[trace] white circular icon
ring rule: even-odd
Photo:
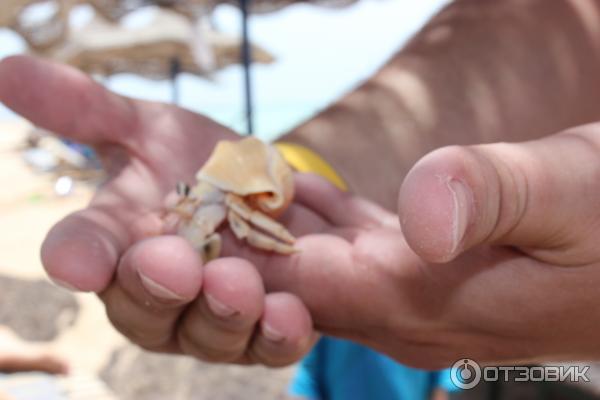
[[[480,366],[473,360],[464,358],[456,361],[453,365],[450,372],[451,374],[451,382],[457,387],[463,389],[470,389],[476,386],[480,382],[482,373]]]

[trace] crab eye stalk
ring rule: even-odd
[[[189,185],[183,182],[177,182],[176,187],[176,192],[179,196],[184,197],[188,197],[191,189]]]

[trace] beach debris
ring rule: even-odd
[[[53,154],[45,149],[35,147],[25,150],[22,155],[25,162],[36,170],[43,172],[47,172],[51,171],[57,167],[59,163],[59,159]]]
[[[100,161],[93,148],[79,143],[57,137],[49,132],[39,128],[34,128],[25,141],[25,146],[21,153],[24,161],[31,167],[38,172],[51,174],[55,180],[53,186],[54,194],[63,197],[72,194],[78,181],[94,184],[100,184],[106,177]]]
[[[74,182],[72,178],[69,176],[60,176],[56,181],[54,186],[54,190],[57,195],[62,197],[65,196],[69,195],[72,191],[74,186]]]
[[[179,235],[187,238],[200,253],[205,262],[218,257],[221,251],[221,236],[217,231],[220,226],[226,222],[238,240],[244,240],[252,247],[287,255],[297,252],[293,245],[295,237],[275,219],[284,212],[293,199],[294,187],[292,170],[274,147],[270,146],[255,138],[251,137],[237,141],[220,141],[205,164],[196,174],[196,182],[193,186],[183,183],[177,185],[175,198],[167,206],[167,219],[171,215],[176,217],[175,225]]]

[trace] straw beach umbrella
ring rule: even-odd
[[[169,8],[186,16],[192,19],[197,18],[198,16],[212,13],[215,7],[220,4],[230,4],[236,6],[240,6],[240,0],[85,0],[84,2],[88,3],[94,7],[96,11],[111,21],[118,21],[126,14],[139,8],[150,5],[154,5],[165,8]],[[275,11],[294,3],[308,3],[331,7],[344,6],[355,2],[357,0],[252,0],[249,9],[250,13],[266,13]]]
[[[40,0],[2,0],[0,16],[0,27],[6,27],[15,31],[25,40],[30,48],[35,51],[49,48],[58,44],[66,39],[68,32],[68,16],[74,0],[62,0],[58,1]],[[55,10],[45,19],[41,21],[33,21],[27,18],[27,12],[31,6],[46,4]]]
[[[207,27],[197,27],[184,17],[171,11],[162,10],[157,12],[154,20],[145,27],[129,29],[97,17],[81,29],[71,31],[66,40],[62,44],[41,53],[51,58],[74,66],[86,72],[108,76],[120,73],[131,73],[153,79],[168,79],[170,75],[171,62],[175,59],[179,60],[180,72],[186,72],[207,78],[217,70],[240,62],[240,50],[239,39],[214,31]],[[269,63],[273,61],[273,57],[264,49],[253,45],[254,62]]]
[[[33,53],[47,57],[75,66],[86,72],[107,75],[122,73],[132,73],[155,79],[165,79],[169,77],[170,66],[173,59],[179,59],[180,71],[202,76],[208,76],[217,70],[232,64],[240,63],[241,59],[239,39],[212,30],[206,22],[206,16],[192,19],[175,12],[166,9],[158,11],[153,21],[145,27],[134,29],[128,29],[97,16],[81,29],[71,30],[68,25],[68,17],[73,5],[87,1],[77,0],[48,1],[42,0],[3,0],[2,11],[0,15],[0,25],[14,30],[25,39]],[[55,10],[48,18],[34,23],[28,22],[23,15],[29,6],[42,3],[53,5]],[[265,50],[253,45],[254,62],[269,63],[273,61],[273,57]],[[93,0],[99,4],[106,6],[117,2],[110,0]]]

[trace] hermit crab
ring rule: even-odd
[[[295,252],[293,245],[295,238],[286,228],[275,220],[291,203],[294,193],[293,175],[291,169],[276,149],[255,138],[248,138],[238,141],[220,141],[209,158],[196,175],[196,184],[192,186],[179,182],[176,189],[177,199],[168,209],[169,213],[176,215],[178,234],[188,239],[206,261],[217,258],[221,251],[221,237],[217,230],[226,221],[237,239],[244,240],[253,247],[282,254],[291,254]]]

